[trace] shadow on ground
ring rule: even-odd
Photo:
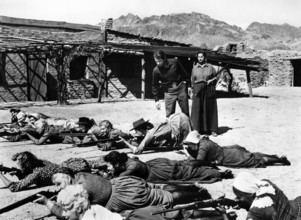
[[[216,94],[217,98],[244,98],[249,97],[249,94],[236,92],[232,92],[218,91],[217,89]],[[270,98],[267,96],[253,95],[253,97],[260,98]]]

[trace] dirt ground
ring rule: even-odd
[[[275,88],[262,87],[253,90],[255,98],[242,97],[230,98],[224,97],[218,99],[219,123],[220,136],[210,138],[222,146],[238,144],[254,152],[258,151],[270,154],[286,155],[291,162],[292,166],[275,166],[262,169],[248,169],[257,177],[270,179],[280,187],[290,199],[301,195],[300,185],[301,181],[301,165],[300,161],[301,149],[299,145],[301,141],[301,88]],[[164,120],[164,107],[159,111],[155,109],[153,100],[145,101],[126,101],[110,102],[62,106],[54,105],[23,107],[26,112],[41,112],[50,116],[74,119],[83,116],[94,118],[98,122],[103,119],[108,119],[112,121],[115,127],[127,131],[131,128],[132,122],[142,117],[156,123]],[[57,144],[53,145],[34,146],[30,141],[10,143],[0,138],[0,162],[9,167],[16,166],[11,159],[12,155],[18,152],[26,150],[33,152],[38,157],[59,163],[71,157],[82,157],[88,159],[94,159],[107,153],[98,150],[95,146],[83,148],[73,148],[67,149],[70,145]],[[46,207],[31,203],[1,215],[0,220],[17,219],[56,219],[53,217],[46,217],[49,213]],[[21,192],[13,193],[6,189],[0,189],[0,208],[48,187],[40,189],[33,189]],[[217,183],[205,185],[214,198],[224,195],[230,198],[234,198],[231,186],[233,180],[225,180]],[[138,157],[144,161],[159,157],[167,157],[171,159],[185,159],[184,155],[179,152],[156,153],[152,152],[146,152]],[[10,118],[9,110],[0,107],[0,122],[8,122]],[[244,210],[237,211],[238,219],[245,219],[246,214]],[[232,169],[234,174],[247,169]],[[124,150],[124,152],[130,152],[129,148]],[[4,186],[0,181],[0,187]]]

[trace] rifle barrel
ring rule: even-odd
[[[41,194],[47,196],[45,197],[50,197],[57,194],[58,192],[43,191],[39,191],[41,192],[36,193],[25,198],[9,205],[5,207],[0,209],[0,214],[2,214],[6,212],[10,211],[21,206],[33,201],[38,198],[37,194]]]
[[[234,206],[239,205],[239,201],[238,203],[237,201],[225,198],[220,198],[222,199],[211,200],[203,201],[199,201],[183,205],[179,205],[178,207],[170,209],[159,211],[151,213],[151,215],[161,214],[163,213],[175,211],[183,209],[189,210],[194,209],[204,208],[208,208],[212,207],[212,208],[216,207],[220,205],[230,206]]]
[[[82,143],[76,144],[74,145],[78,147],[85,146],[90,146],[95,144],[100,143],[111,141],[116,141],[116,139],[113,139],[109,138],[107,139],[102,139],[95,141],[88,142],[86,143]]]
[[[89,135],[93,135],[90,133],[59,133],[59,136],[68,136],[81,137]]]

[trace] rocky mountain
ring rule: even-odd
[[[113,29],[134,34],[139,34],[142,36],[146,36],[160,38],[167,40],[176,41],[187,43],[197,46],[202,46],[206,45],[209,48],[213,48],[217,45],[222,45],[229,42],[239,42],[244,41],[251,45],[256,49],[264,49],[268,50],[279,49],[301,49],[301,29],[287,24],[280,25],[266,24],[255,22],[253,23],[245,30],[234,25],[230,25],[225,22],[214,19],[206,15],[199,13],[193,12],[191,13],[182,13],[157,16],[153,16],[142,18],[132,14],[129,14],[118,18],[113,21]]]

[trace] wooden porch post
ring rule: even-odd
[[[145,100],[145,78],[146,74],[145,69],[145,60],[143,57],[141,60],[142,73],[141,71],[141,99],[144,100]]]
[[[101,102],[105,87],[106,81],[106,65],[103,60],[103,58],[104,54],[102,53],[103,54],[99,54],[99,62],[98,67],[99,65],[99,79],[98,96],[98,100],[99,104]],[[107,94],[105,94],[106,95],[107,97]],[[106,93],[106,89],[105,92]]]
[[[5,71],[6,61],[6,53],[0,53],[0,85],[5,85],[7,84],[6,79]]]
[[[248,87],[249,91],[249,97],[253,97],[252,89],[251,84],[250,70],[248,70],[250,69],[246,70],[246,74]]]
[[[60,105],[66,105],[67,103],[67,82],[65,72],[65,64],[64,59],[65,55],[64,50],[63,50],[58,53],[57,62],[57,69],[56,67],[57,72],[58,84],[58,88],[57,92],[58,94],[58,98],[57,103]]]

